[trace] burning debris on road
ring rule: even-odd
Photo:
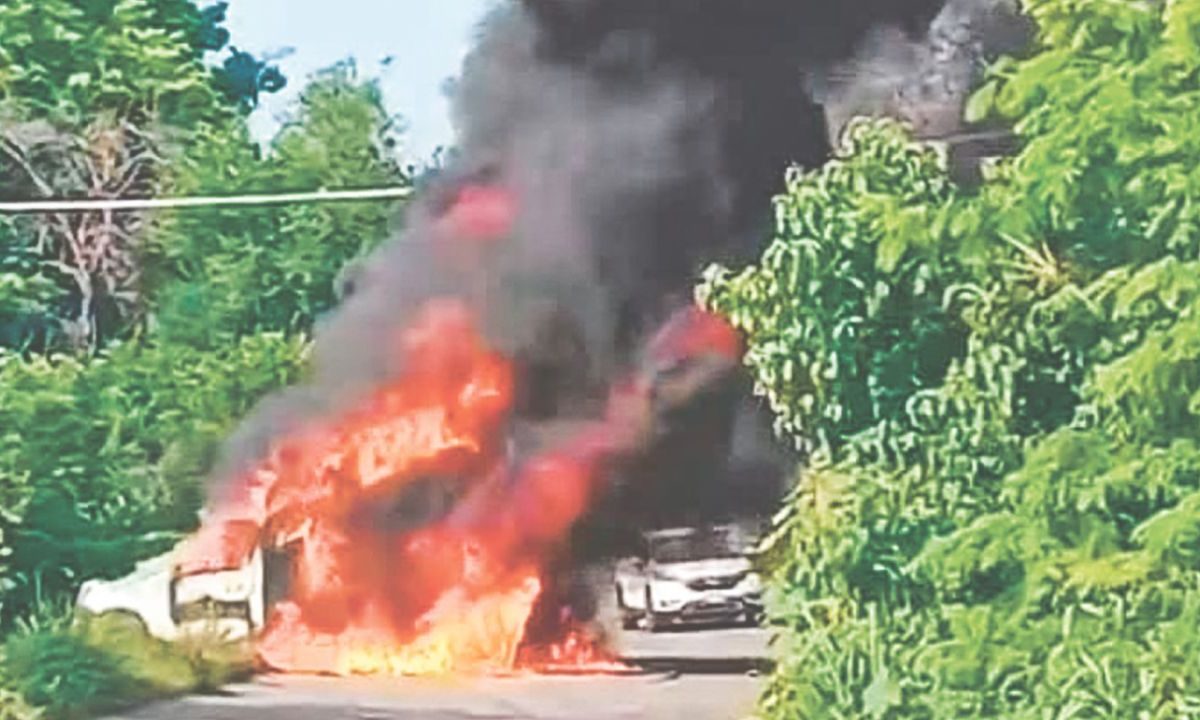
[[[610,662],[600,636],[563,579],[582,552],[573,532],[622,487],[626,504],[616,511],[650,524],[736,513],[729,500],[754,496],[749,486],[728,491],[738,463],[759,468],[770,503],[782,476],[777,455],[759,435],[734,432],[747,424],[737,376],[741,341],[726,323],[691,307],[690,289],[703,262],[753,257],[768,217],[769,199],[788,164],[821,162],[828,150],[822,111],[803,90],[802,74],[849,54],[870,27],[889,23],[914,31],[926,27],[942,0],[858,0],[842,4],[787,0],[528,0],[503,6],[485,23],[456,97],[462,160],[410,209],[405,233],[358,269],[341,310],[318,330],[310,382],[269,401],[231,440],[212,489],[212,514],[184,562],[201,565],[218,557],[226,523],[255,526],[266,549],[285,558],[283,587],[257,646],[264,663],[278,670],[333,673],[432,674]],[[537,432],[567,419],[576,421],[563,437]],[[516,451],[513,439],[530,431],[540,441]]]

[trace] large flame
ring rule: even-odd
[[[467,310],[456,301],[431,302],[400,341],[406,369],[396,381],[380,388],[357,407],[280,440],[270,458],[246,474],[237,501],[222,509],[189,547],[189,573],[235,563],[231,528],[258,527],[267,545],[295,548],[289,599],[278,606],[258,645],[261,658],[274,669],[318,673],[435,674],[513,669],[520,657],[562,657],[564,652],[547,648],[522,651],[525,628],[542,589],[541,562],[588,506],[608,432],[595,430],[564,449],[531,458],[514,471],[504,453],[504,426],[513,396],[510,364],[485,346]],[[434,490],[449,493],[453,511],[443,517],[421,517],[428,507],[418,506],[416,518],[394,517],[395,502],[421,482],[432,482]],[[563,642],[579,659],[601,659],[598,649],[581,650],[580,628],[563,626]]]
[[[292,552],[286,600],[277,604],[258,642],[262,662],[277,670],[315,673],[413,675],[510,671],[516,668],[613,667],[612,659],[584,625],[546,605],[557,596],[546,585],[558,581],[548,570],[570,529],[588,509],[605,474],[604,461],[633,450],[651,433],[655,414],[685,398],[738,360],[741,342],[727,323],[692,308],[677,315],[649,345],[646,369],[613,389],[606,417],[586,425],[566,442],[518,463],[506,452],[515,378],[509,360],[487,347],[468,306],[458,299],[428,300],[396,342],[404,371],[351,408],[277,439],[270,455],[250,470],[185,550],[180,567],[185,574],[237,567],[259,544]],[[502,189],[466,188],[448,217],[452,239],[497,240],[512,227],[514,202]]]

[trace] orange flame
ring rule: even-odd
[[[277,606],[259,640],[259,657],[273,669],[311,673],[416,675],[578,667],[613,669],[614,661],[584,626],[550,612],[550,633],[539,618],[535,636],[551,640],[531,646],[530,623],[544,586],[548,559],[594,499],[603,460],[633,450],[649,436],[655,412],[689,397],[736,364],[742,348],[736,332],[719,318],[692,308],[674,316],[650,345],[644,374],[614,387],[607,414],[564,445],[510,468],[505,452],[505,426],[513,400],[513,373],[509,360],[487,348],[467,307],[457,300],[429,301],[398,341],[404,371],[351,407],[278,440],[269,456],[243,476],[237,491],[187,546],[179,572],[196,573],[235,567],[251,556],[257,544],[295,549],[287,600]],[[463,199],[476,236],[502,233],[512,222],[511,197],[476,193]]]
[[[238,502],[222,509],[192,545],[191,567],[203,569],[230,559],[226,527],[233,521],[258,527],[264,543],[296,547],[288,600],[278,605],[258,644],[262,660],[276,670],[314,673],[431,674],[508,670],[529,657],[529,662],[598,661],[602,656],[579,632],[564,627],[561,647],[521,651],[526,626],[542,588],[539,563],[589,505],[605,444],[591,436],[564,450],[532,459],[515,475],[504,469],[503,426],[513,398],[510,363],[484,346],[468,312],[458,302],[431,302],[400,342],[406,367],[398,379],[376,390],[356,408],[313,425],[279,442],[269,458],[245,476]],[[454,513],[397,527],[389,509],[420,481],[447,477],[440,490],[453,494]]]

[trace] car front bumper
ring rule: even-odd
[[[668,611],[655,610],[654,614],[656,622],[663,624],[676,624],[705,623],[729,621],[748,616],[755,617],[763,612],[761,601],[749,598],[721,598],[690,601],[679,608]]]

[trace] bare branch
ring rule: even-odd
[[[53,197],[55,193],[53,187],[36,171],[28,160],[25,151],[6,133],[0,140],[0,147],[11,160],[21,167],[28,177],[37,187],[40,193],[45,197]]]

